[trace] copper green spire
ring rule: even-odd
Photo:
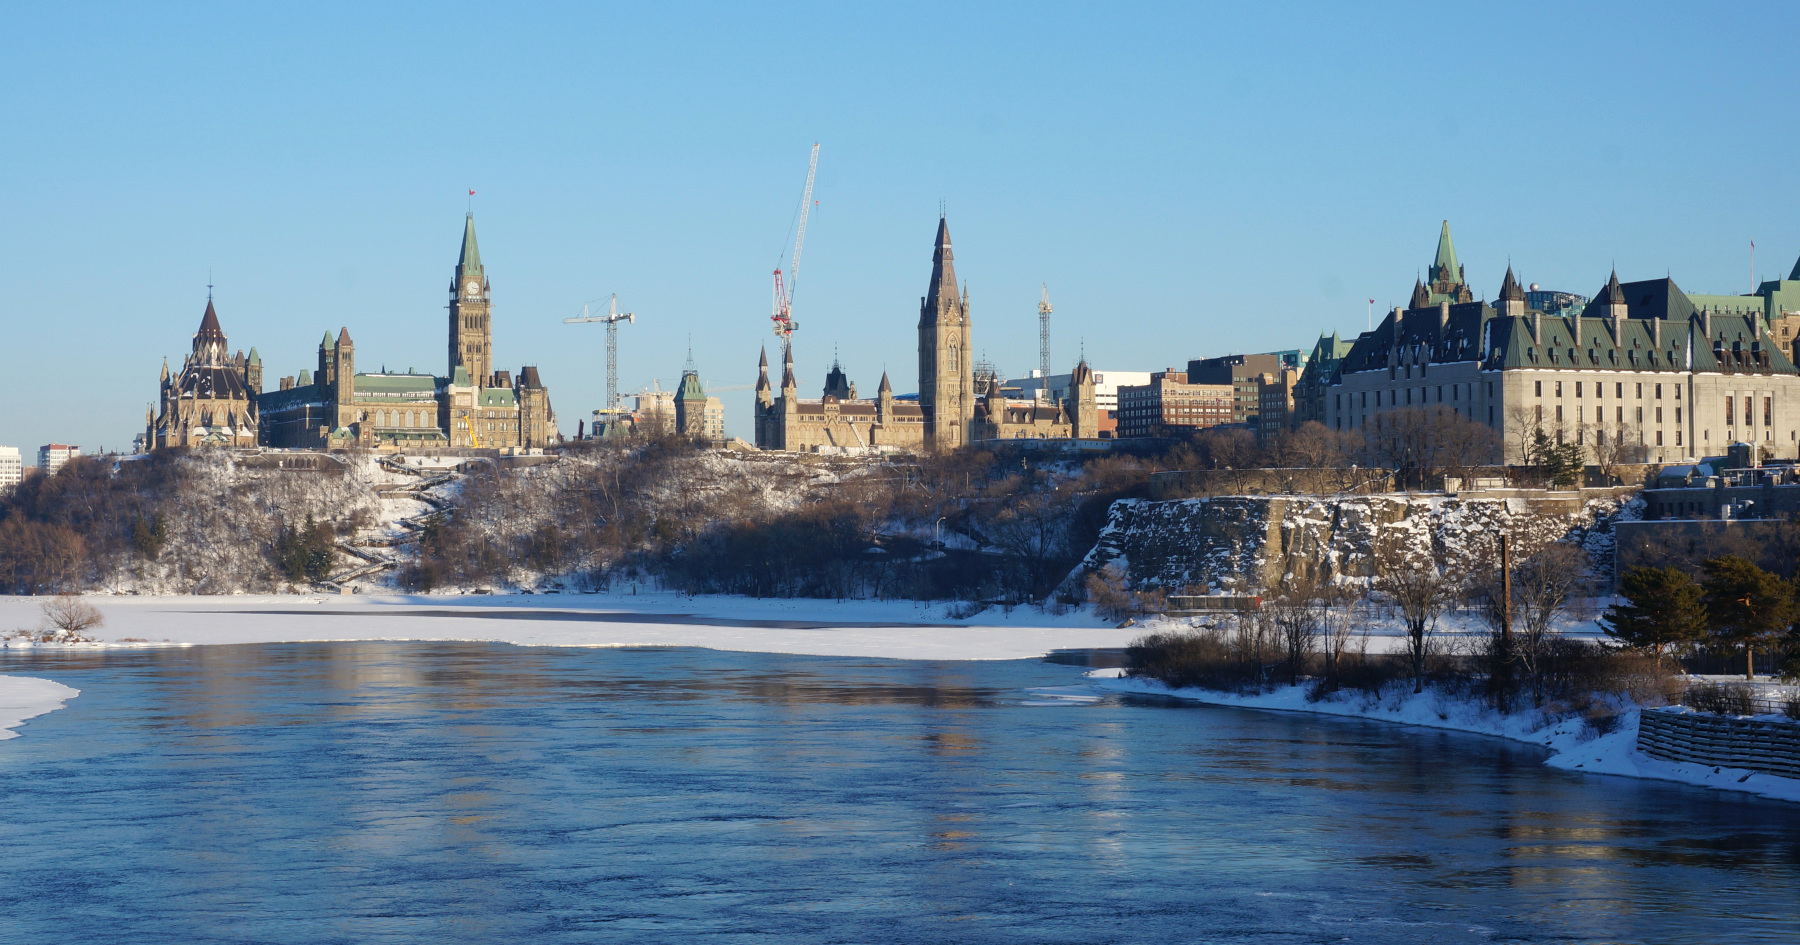
[[[1433,283],[1444,282],[1462,284],[1462,270],[1457,260],[1447,220],[1444,220],[1442,226],[1434,264],[1430,268],[1428,275]]]
[[[473,221],[473,215],[471,211],[467,216],[465,224],[465,232],[458,264],[459,272],[466,273],[478,271],[482,269]]]

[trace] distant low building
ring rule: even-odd
[[[1123,386],[1141,386],[1150,383],[1151,372],[1138,371],[1101,370],[1092,370],[1097,418],[1097,427],[1102,438],[1116,434],[1119,388]],[[1034,370],[1030,376],[1003,381],[1002,392],[1008,396],[1028,400],[1053,402],[1070,400],[1073,373],[1046,375]]]
[[[23,480],[23,466],[20,450],[16,447],[0,446],[0,493],[8,492],[14,488]]]
[[[1188,383],[1204,385],[1230,385],[1233,389],[1233,414],[1230,423],[1249,423],[1254,430],[1259,426],[1258,417],[1261,399],[1261,375],[1276,374],[1288,369],[1299,371],[1304,367],[1305,356],[1298,349],[1254,354],[1242,354],[1190,360],[1185,375]]]
[[[1187,434],[1196,430],[1233,423],[1236,406],[1236,388],[1232,383],[1214,384],[1190,384],[1187,373],[1170,368],[1164,371],[1152,373],[1148,384],[1122,386],[1119,390],[1118,436],[1122,438]]]
[[[1300,374],[1290,367],[1278,373],[1265,373],[1259,377],[1259,408],[1256,432],[1259,437],[1270,437],[1294,426],[1295,403],[1294,393]]]
[[[41,446],[38,451],[36,468],[44,475],[53,475],[72,458],[82,454],[79,446],[54,443]]]

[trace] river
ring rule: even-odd
[[[0,942],[957,942],[1800,942],[1800,806],[1684,786],[1547,770],[1537,749],[1507,741],[1366,722],[1103,696],[1083,685],[1079,668],[1045,661],[931,662],[747,654],[688,649],[576,649],[442,643],[338,643],[0,654],[0,671],[44,676],[83,690],[65,708],[32,720],[0,748]]]

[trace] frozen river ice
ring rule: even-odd
[[[1793,942],[1800,937],[1800,807],[1662,783],[1547,770],[1537,749],[1511,742],[1360,721],[1204,707],[1096,692],[1073,666],[1038,661],[928,662],[660,649],[523,648],[489,643],[363,643],[249,645],[84,652],[0,652],[0,671],[50,678],[82,693],[0,744],[0,941],[81,942],[1435,942]]]

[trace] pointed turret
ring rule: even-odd
[[[884,370],[878,389],[878,394],[892,394],[892,388],[886,371]]]
[[[333,341],[328,330],[324,334],[320,346],[320,350],[329,350],[333,345]]]
[[[261,359],[255,346],[250,349],[247,361],[248,364],[257,365],[261,365]]]
[[[1435,260],[1428,273],[1431,283],[1459,283],[1463,282],[1462,267],[1458,263],[1447,219],[1442,224]]]
[[[1521,317],[1525,314],[1526,305],[1524,291],[1515,276],[1509,263],[1500,291],[1498,308],[1501,315]]]
[[[758,368],[759,374],[755,389],[759,393],[769,391],[771,387],[768,372],[768,363],[765,346],[760,355]]]
[[[1515,278],[1510,263],[1504,277],[1499,297],[1503,301],[1524,301],[1525,297],[1523,289]]]
[[[1789,275],[1787,279],[1794,281],[1800,281],[1800,259],[1797,259],[1796,263]]]
[[[341,328],[340,334],[336,343],[338,347],[348,346],[352,346],[353,342],[349,334],[346,326]]]
[[[1600,300],[1606,304],[1617,304],[1622,305],[1626,303],[1622,288],[1617,278],[1615,269],[1609,278],[1609,282],[1600,293]]]
[[[1409,303],[1409,309],[1422,309],[1429,306],[1429,296],[1423,284],[1416,277],[1414,286]]]

